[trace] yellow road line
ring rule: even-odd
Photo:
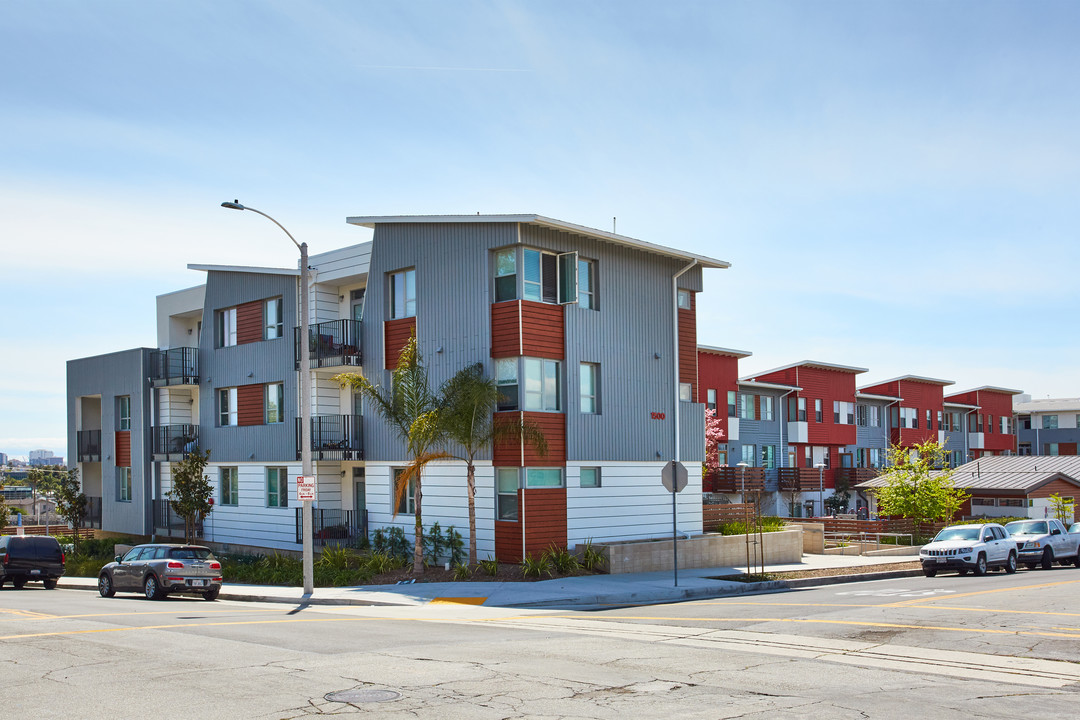
[[[175,615],[183,612],[177,609],[162,611],[123,612],[64,615],[49,615],[38,613],[30,613],[30,611],[12,610],[0,608],[0,612],[10,613],[21,617],[9,618],[0,618],[0,623],[29,619],[73,619],[107,617],[118,617],[162,615]],[[259,613],[284,612],[280,607],[269,609],[247,608],[240,610],[235,608],[223,609],[192,610],[193,613],[204,614],[219,614]]]
[[[948,600],[997,593],[1018,591],[1035,589],[1080,583],[1080,580],[1064,581],[1014,587],[1008,587],[938,596],[926,597],[880,605],[880,607],[901,607],[909,605],[914,605],[941,600]]]
[[[481,605],[486,601],[487,597],[435,597],[428,604],[446,604],[469,605]]]

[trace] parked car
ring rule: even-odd
[[[177,544],[145,544],[136,546],[101,569],[98,579],[98,589],[101,597],[113,597],[116,591],[142,592],[147,599],[159,600],[171,593],[187,593],[200,594],[207,600],[216,600],[222,584],[221,565],[207,547]]]
[[[941,530],[932,541],[920,550],[920,559],[925,577],[934,577],[938,571],[956,569],[962,576],[970,570],[976,575],[984,575],[988,568],[1004,568],[1007,573],[1015,573],[1017,568],[1017,545],[1003,526],[993,523],[949,526]]]
[[[1014,520],[1005,525],[1006,530],[1017,540],[1018,558],[1029,569],[1034,569],[1038,563],[1044,569],[1050,569],[1055,561],[1065,564],[1071,563],[1080,568],[1080,535],[1067,532],[1065,527],[1058,519],[1049,519],[1035,520]]]
[[[58,580],[64,573],[66,558],[59,541],[53,536],[0,536],[0,588],[9,580],[16,589],[23,587],[28,581],[41,581],[45,589],[55,589]]]

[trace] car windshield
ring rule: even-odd
[[[1047,522],[1043,521],[1015,521],[1007,524],[1005,527],[1012,535],[1047,534],[1049,531]]]
[[[980,528],[976,527],[958,527],[954,528],[946,528],[939,532],[937,536],[934,538],[934,542],[948,541],[953,540],[975,541],[979,540]]]
[[[174,548],[170,550],[169,557],[173,559],[204,560],[212,558],[212,555],[208,549],[197,547],[187,547],[183,548]]]

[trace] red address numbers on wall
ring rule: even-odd
[[[658,420],[665,420],[665,413],[661,412],[651,412],[650,415],[651,419]]]

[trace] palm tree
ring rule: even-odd
[[[423,365],[414,334],[403,349],[391,378],[390,389],[375,385],[358,373],[342,373],[333,377],[344,387],[348,386],[368,400],[380,416],[389,423],[406,446],[412,462],[398,478],[395,487],[394,515],[405,496],[410,482],[415,484],[415,534],[413,568],[413,574],[423,574],[422,471],[425,465],[434,460],[452,456],[438,449],[444,444],[446,436],[442,419],[442,404],[430,390],[427,372]]]
[[[539,428],[530,422],[496,422],[493,417],[501,395],[495,380],[484,375],[482,364],[476,363],[463,369],[442,385],[441,392],[444,407],[443,422],[448,438],[462,448],[462,456],[454,456],[466,463],[467,475],[467,494],[469,521],[469,565],[475,565],[477,561],[475,497],[475,459],[478,454],[504,440],[519,439],[532,445],[541,456],[546,454],[547,442]]]

